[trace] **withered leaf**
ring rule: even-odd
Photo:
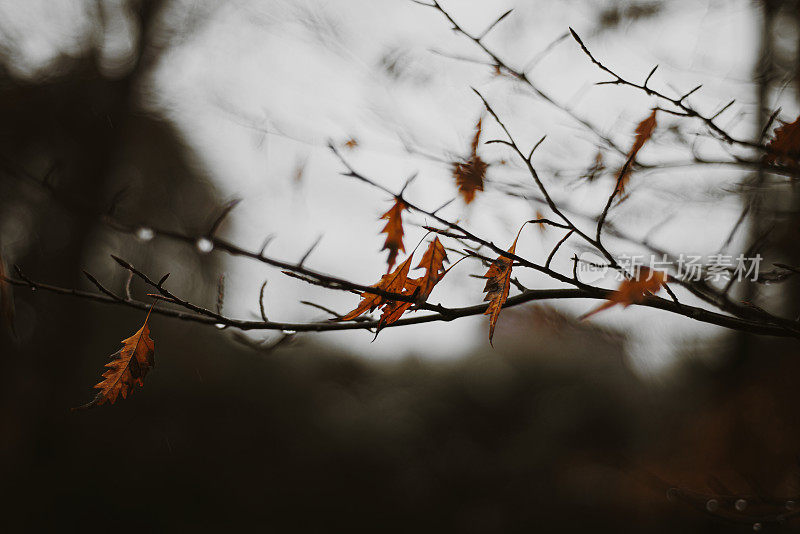
[[[424,268],[426,272],[424,276],[420,279],[420,299],[426,299],[430,294],[434,286],[442,279],[446,272],[444,265],[448,260],[445,248],[436,236],[429,245],[416,269]]]
[[[483,161],[477,153],[482,129],[482,121],[480,118],[476,125],[476,130],[470,148],[470,154],[464,161],[456,161],[451,163],[452,170],[459,192],[467,204],[471,203],[475,198],[477,191],[484,191],[484,181],[488,164]]]
[[[630,179],[632,168],[638,153],[644,145],[651,137],[657,125],[656,118],[656,114],[657,110],[654,108],[649,116],[640,122],[637,126],[635,132],[636,135],[634,144],[628,154],[627,161],[629,162],[620,169],[620,173],[624,173],[621,178],[618,177],[620,183],[618,192],[623,193],[627,184]]]
[[[484,291],[486,294],[484,301],[488,301],[489,305],[484,313],[490,316],[489,340],[492,345],[493,335],[498,318],[502,308],[508,297],[513,263],[512,259],[505,256],[499,256],[490,266],[487,272],[483,277],[487,279]],[[519,232],[508,252],[515,255],[515,250],[519,236]]]
[[[388,268],[387,273],[391,271],[395,263],[399,251],[405,252],[403,241],[404,232],[402,224],[402,212],[408,208],[406,203],[398,197],[392,207],[385,213],[381,216],[380,220],[387,220],[387,223],[381,231],[381,233],[386,233],[387,235],[383,248],[380,250],[388,250],[389,252],[387,259]]]
[[[400,294],[405,286],[410,268],[412,257],[410,256],[392,272],[382,276],[380,281],[372,286],[383,291]],[[362,300],[356,309],[342,317],[343,320],[351,320],[356,318],[369,311],[373,311],[384,304],[388,301],[381,295],[364,291],[361,295]]]
[[[667,283],[667,274],[662,271],[652,270],[643,266],[639,270],[634,278],[623,280],[617,290],[610,295],[607,301],[602,304],[595,309],[582,316],[581,319],[587,318],[595,314],[608,309],[619,304],[625,307],[643,302],[647,296],[659,292],[662,287]]]
[[[131,393],[135,386],[143,387],[143,380],[148,372],[154,365],[154,342],[150,337],[148,322],[152,309],[151,305],[143,325],[136,333],[122,341],[123,347],[111,356],[111,360],[104,366],[108,368],[102,375],[103,380],[93,387],[100,390],[92,401],[73,410],[87,409],[107,403],[114,404],[119,395],[124,399]]]
[[[425,302],[435,286],[448,273],[443,264],[448,261],[445,249],[436,236],[426,250],[420,262],[415,269],[425,269],[425,274],[418,278],[407,278],[402,294],[415,297],[415,302]],[[377,329],[377,333],[385,327],[395,322],[408,310],[413,306],[413,302],[399,301],[385,303]]]
[[[770,151],[766,157],[766,161],[771,164],[778,164],[795,167],[800,167],[800,115],[793,123],[784,123],[774,131],[775,136],[767,145]]]

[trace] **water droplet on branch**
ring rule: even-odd
[[[137,239],[144,242],[148,242],[154,238],[154,232],[151,228],[145,227],[141,227],[136,230],[135,235]]]
[[[210,253],[214,249],[214,245],[212,241],[207,238],[199,238],[196,242],[196,247],[200,252],[205,254]]]

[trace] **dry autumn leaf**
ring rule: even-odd
[[[488,165],[478,156],[477,151],[478,146],[482,129],[482,121],[480,118],[476,125],[476,130],[471,145],[471,149],[469,157],[464,161],[458,161],[451,164],[454,177],[460,193],[466,204],[471,203],[475,198],[477,191],[483,191],[485,175]]]
[[[436,236],[426,250],[420,262],[415,269],[425,269],[425,273],[422,277],[406,280],[402,295],[415,296],[416,302],[423,302],[428,298],[434,287],[444,276],[447,272],[443,264],[448,261],[445,249]],[[395,322],[408,310],[413,306],[413,302],[398,301],[387,303],[383,308],[376,334],[383,328]]]
[[[380,220],[387,220],[387,223],[381,231],[381,233],[386,233],[387,235],[383,248],[380,250],[389,250],[387,261],[388,266],[387,273],[391,271],[395,263],[399,251],[405,252],[403,241],[404,232],[402,224],[402,212],[408,208],[405,202],[401,199],[397,198],[393,206],[385,213],[381,216]]]
[[[154,367],[154,342],[150,337],[148,322],[152,309],[151,305],[143,325],[137,332],[130,337],[122,341],[123,347],[111,356],[111,360],[104,366],[108,368],[102,375],[103,380],[93,387],[100,390],[92,401],[73,410],[87,409],[107,403],[114,404],[119,395],[124,399],[131,393],[135,386],[143,387],[143,380],[150,368]]]
[[[385,327],[395,322],[409,309],[413,306],[413,302],[399,301],[389,301],[384,305],[380,319],[376,331],[376,336]],[[424,281],[424,277],[413,279],[407,279],[402,295],[412,296],[417,292],[417,299],[422,300],[420,296],[419,289],[422,285]]]
[[[410,268],[412,257],[410,256],[392,272],[382,276],[380,281],[372,286],[383,291],[400,294],[405,286]],[[369,311],[373,311],[377,308],[386,304],[387,300],[381,295],[364,291],[361,296],[362,300],[357,308],[341,318],[344,320],[352,320]]]
[[[771,164],[780,164],[795,167],[800,167],[800,115],[793,123],[784,123],[774,131],[775,136],[767,145],[770,152],[766,157],[766,161]]]
[[[429,245],[416,269],[425,269],[426,273],[421,279],[420,290],[420,298],[424,299],[429,296],[433,288],[443,277],[446,272],[444,265],[448,260],[445,249],[437,236],[433,240]]]
[[[484,301],[488,301],[489,305],[484,313],[486,315],[490,315],[489,341],[491,345],[496,324],[501,310],[508,297],[513,261],[510,257],[500,256],[494,260],[487,272],[483,277],[487,279],[484,291],[486,294]],[[517,242],[522,229],[521,228],[508,252],[510,254],[515,254]]]
[[[441,242],[435,237],[430,243],[416,269],[425,269],[425,274],[418,278],[408,278],[413,253],[392,273],[384,275],[379,283],[372,286],[390,292],[412,297],[417,302],[424,302],[430,294],[433,288],[446,274],[444,264],[447,260],[446,252]],[[344,316],[342,320],[352,320],[367,312],[380,308],[382,313],[376,330],[376,334],[383,328],[395,322],[408,310],[415,304],[410,301],[395,301],[385,297],[365,291],[362,295],[362,301],[356,309]]]
[[[595,309],[581,316],[581,320],[617,305],[621,305],[624,307],[643,302],[647,296],[657,293],[667,282],[667,274],[661,271],[652,270],[646,267],[641,267],[635,278],[623,280],[620,284],[619,288],[610,295],[608,300]]]
[[[656,109],[653,109],[650,115],[638,124],[635,131],[636,138],[632,147],[628,154],[627,162],[619,172],[624,173],[619,181],[619,192],[624,193],[625,187],[629,181],[633,165],[638,153],[644,145],[651,137],[657,125],[656,118]]]

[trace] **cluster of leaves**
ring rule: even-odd
[[[410,301],[393,300],[380,294],[365,291],[361,294],[362,299],[358,307],[343,317],[343,320],[352,320],[368,312],[372,312],[379,307],[382,311],[376,334],[383,328],[395,322],[417,302],[425,302],[435,286],[445,275],[450,270],[445,268],[445,264],[448,260],[445,249],[438,237],[434,237],[422,257],[421,262],[413,269],[424,269],[425,273],[419,278],[409,278],[414,253],[410,254],[407,259],[394,270],[382,276],[380,281],[372,286],[385,292],[410,297]]]

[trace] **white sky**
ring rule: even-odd
[[[408,191],[409,199],[432,210],[456,194],[447,165],[404,153],[401,137],[442,158],[464,153],[482,107],[469,86],[476,87],[486,96],[524,147],[548,135],[535,160],[555,198],[589,213],[598,213],[612,186],[610,178],[577,188],[573,180],[593,162],[596,140],[570,118],[506,79],[494,77],[489,68],[433,54],[431,49],[484,60],[476,46],[449,30],[447,22],[435,11],[404,0],[238,0],[225,3],[183,2],[174,10],[187,26],[195,17],[202,21],[164,56],[156,74],[155,105],[179,125],[225,195],[245,199],[230,216],[226,238],[256,250],[268,233],[277,235],[268,252],[286,260],[298,259],[319,235],[325,236],[305,265],[370,285],[386,270],[378,217],[392,204],[386,195],[338,174],[343,168],[324,145],[355,137],[361,146],[345,153],[356,168],[396,191],[416,171],[420,175]],[[719,119],[723,125],[744,113],[731,127],[744,137],[753,133],[754,92],[749,82],[757,48],[758,20],[750,0],[701,1],[673,0],[658,17],[593,35],[601,1],[443,1],[454,18],[476,34],[507,8],[516,11],[495,28],[486,42],[513,66],[522,66],[572,25],[598,57],[633,79],[643,79],[655,63],[661,65],[650,84],[674,94],[705,84],[691,103],[710,114],[733,97],[738,103]],[[742,177],[730,168],[635,173],[632,198],[612,213],[614,223],[638,237],[666,219],[653,241],[674,252],[715,253],[738,215],[738,198],[724,191]],[[627,88],[591,85],[604,78],[569,38],[558,44],[530,74],[535,82],[625,146],[630,146],[636,125],[656,102]],[[234,258],[228,262],[226,312],[244,318],[257,312],[257,293],[263,279],[269,279],[267,306],[272,320],[298,321],[319,319],[318,313],[297,302],[308,299],[344,312],[357,306],[358,297],[309,286],[256,263]],[[369,332],[325,333],[325,339],[371,357],[462,355],[487,342],[487,323],[483,317],[384,330],[373,344]],[[629,350],[635,367],[648,374],[671,362],[677,342],[718,334],[720,330],[662,312],[635,308],[604,312],[594,320],[623,328],[631,334]],[[60,16],[46,32],[26,32],[16,47],[21,73],[46,67],[49,51],[77,46],[65,19],[80,21],[90,3],[64,0],[3,0],[0,9],[35,27],[44,11]],[[458,200],[442,212],[502,246],[509,245],[519,225],[536,213],[526,201],[512,199],[491,188],[467,208]],[[464,261],[437,287],[430,300],[454,307],[483,301],[483,281],[468,276],[486,271],[476,262]],[[668,127],[677,121],[661,114],[657,134],[640,155],[643,162],[686,160],[691,154],[677,148]],[[516,252],[542,263],[561,232],[527,229]],[[510,158],[509,166],[490,168],[489,178],[506,182],[531,182],[506,149],[492,145],[480,149],[485,159]],[[135,36],[124,32],[107,42],[109,66],[133,44]],[[380,68],[380,59],[393,53],[405,74],[395,81]],[[558,287],[521,269],[517,276],[530,287]],[[424,232],[406,226],[406,248],[411,251]],[[699,152],[711,156],[724,154],[713,141],[700,141]],[[570,247],[564,248],[554,266],[564,272],[569,270]],[[577,314],[590,310],[597,302],[566,303],[565,307]],[[608,241],[614,253],[636,251],[628,244]],[[293,182],[296,167],[307,161],[301,185]],[[500,134],[487,118],[484,140]],[[683,122],[685,134],[703,130],[697,124]],[[554,178],[553,169],[569,171],[567,177]],[[422,222],[415,214],[405,220]]]

